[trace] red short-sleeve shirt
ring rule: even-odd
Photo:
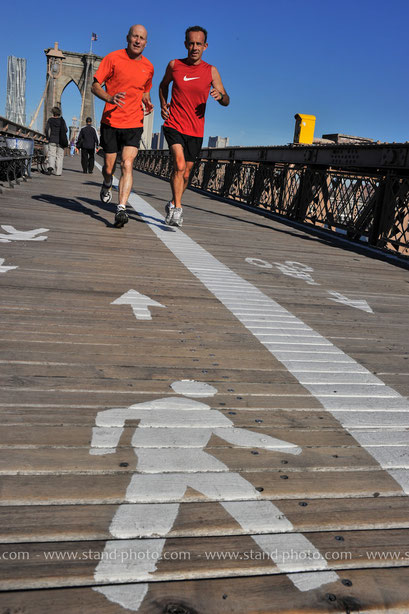
[[[142,55],[137,59],[131,59],[125,48],[110,53],[104,57],[96,72],[94,77],[101,85],[105,84],[107,92],[112,96],[121,91],[126,93],[123,107],[108,103],[105,104],[101,122],[116,128],[134,128],[143,126],[144,113],[142,103],[142,95],[151,90],[154,71],[152,63]]]

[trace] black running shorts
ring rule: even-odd
[[[199,155],[202,147],[203,138],[193,136],[185,135],[172,128],[164,126],[163,128],[163,132],[169,147],[175,144],[181,144],[183,148],[185,160],[186,161],[194,162]]]
[[[121,151],[124,146],[131,146],[137,148],[139,148],[141,138],[143,130],[143,127],[133,128],[127,128],[123,129],[119,128],[115,128],[101,122],[100,139],[101,147],[105,153],[117,153]]]

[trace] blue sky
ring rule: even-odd
[[[197,2],[160,0],[150,3],[137,3],[125,0],[118,4],[106,1],[82,3],[76,0],[60,4],[22,0],[17,4],[8,1],[2,10],[2,35],[0,39],[0,115],[4,115],[7,78],[7,55],[27,58],[27,116],[28,120],[40,101],[45,84],[46,65],[44,51],[58,41],[60,49],[79,52],[89,52],[91,32],[97,32],[98,40],[93,46],[93,52],[101,56],[126,45],[125,37],[130,25],[141,22],[148,30],[148,44],[144,54],[154,63],[155,75],[151,96],[155,106],[154,132],[159,131],[161,123],[158,94],[158,86],[169,59],[186,56],[183,42],[186,26],[200,24],[209,30],[208,47],[203,59],[217,67],[231,99],[230,107],[224,108],[209,99],[206,117],[205,144],[209,135],[229,136],[231,145],[277,145],[292,142],[295,113],[313,114],[317,117],[315,136],[336,132],[357,135],[388,142],[404,142],[409,140],[409,107],[408,42],[409,0],[346,0],[335,2],[328,0],[208,0]],[[65,90],[62,101],[63,114],[69,125],[73,116],[79,116],[81,101],[78,91],[72,83]],[[96,117],[98,124],[102,108],[99,102],[96,106]]]

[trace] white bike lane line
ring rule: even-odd
[[[409,428],[409,401],[383,382],[368,370],[290,312],[223,264],[179,229],[150,222],[150,217],[157,221],[158,212],[138,195],[132,192],[129,199],[129,203],[156,235],[174,255],[288,370],[340,423],[357,441],[399,484],[404,494],[409,494],[409,450],[395,445],[392,428]],[[373,433],[373,442],[367,428],[384,429],[383,433]]]

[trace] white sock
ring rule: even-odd
[[[117,209],[118,211],[122,210],[126,210],[126,205],[118,204]]]

